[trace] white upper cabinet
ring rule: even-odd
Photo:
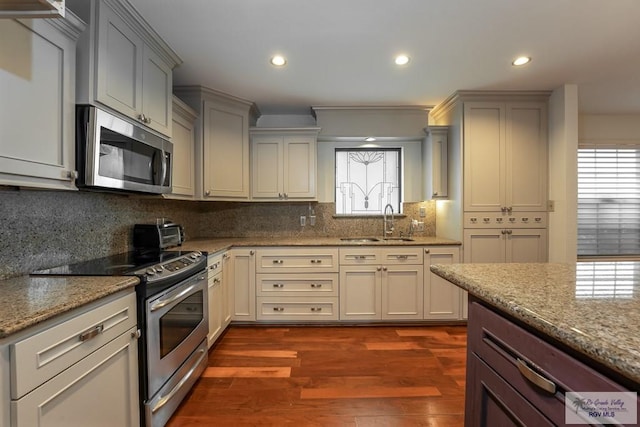
[[[431,126],[425,129],[427,136],[423,145],[424,200],[446,198],[448,195],[448,126]]]
[[[76,41],[85,26],[73,13],[67,13],[67,17],[54,19],[20,20],[0,19],[0,39],[11,41],[3,44],[3,53],[0,57],[0,185],[7,185],[62,189],[74,189],[75,154],[75,91]]]
[[[251,195],[254,200],[276,201],[295,200],[317,200],[317,195],[316,183],[317,179],[317,155],[316,142],[319,128],[273,128],[269,129],[251,128],[251,166],[252,186]]]
[[[487,211],[509,213],[516,211],[547,211],[547,113],[546,104],[541,102],[465,102],[464,107],[464,211]]]
[[[172,187],[172,193],[165,197],[174,198],[182,198],[191,199],[195,197],[195,145],[196,141],[195,130],[195,122],[197,118],[196,112],[175,96],[173,99],[173,115],[172,136],[171,140],[173,144]]]
[[[102,104],[167,136],[171,136],[172,114],[172,69],[182,61],[126,0],[70,0],[67,4],[72,10],[76,10],[90,26],[79,42],[78,80],[77,91],[78,103]]]

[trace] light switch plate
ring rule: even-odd
[[[300,216],[300,226],[304,227],[305,225],[306,227],[306,216],[302,215],[304,216]]]

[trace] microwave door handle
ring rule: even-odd
[[[167,169],[167,162],[166,153],[163,149],[161,156],[162,160],[162,170],[161,179],[159,183],[159,185],[164,185],[165,179],[166,181]]]

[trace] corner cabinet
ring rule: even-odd
[[[274,201],[299,200],[308,200],[312,201],[317,199],[317,150],[316,141],[320,128],[250,128],[251,146],[251,178],[252,183],[251,196],[253,200]]]
[[[146,22],[142,16],[125,0],[67,0],[68,7],[76,12],[88,23],[89,27],[78,45],[78,68],[77,99],[78,103],[101,104],[145,125],[153,130],[171,137],[172,115],[172,69],[182,62],[177,55]]]
[[[139,426],[138,364],[138,336],[135,293],[132,289],[124,295],[108,297],[90,308],[79,309],[65,315],[65,321],[57,323],[46,323],[23,333],[21,337],[8,345],[11,376],[10,386],[11,404],[11,425],[15,427],[54,426],[84,426],[101,424],[130,427]]]
[[[173,144],[172,194],[164,196],[169,198],[192,199],[195,197],[195,145],[196,141],[195,128],[195,122],[197,118],[197,113],[175,96],[173,98],[173,117],[172,136],[171,140]]]
[[[0,71],[0,178],[0,185],[5,185],[74,190],[75,171],[75,92],[76,42],[85,25],[73,13],[67,13],[66,18],[48,19],[0,19],[0,30],[6,46]]]
[[[196,124],[196,197],[201,200],[246,201],[250,199],[250,182],[249,127],[255,120],[255,106],[251,102],[199,86],[175,87],[175,94],[198,113]]]

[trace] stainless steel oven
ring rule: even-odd
[[[163,426],[207,366],[207,351],[206,338],[208,331],[208,306],[206,273],[204,271],[164,291],[149,298],[145,302],[146,329],[145,338],[147,372],[146,381],[146,397],[144,401],[144,411],[147,426]]]

